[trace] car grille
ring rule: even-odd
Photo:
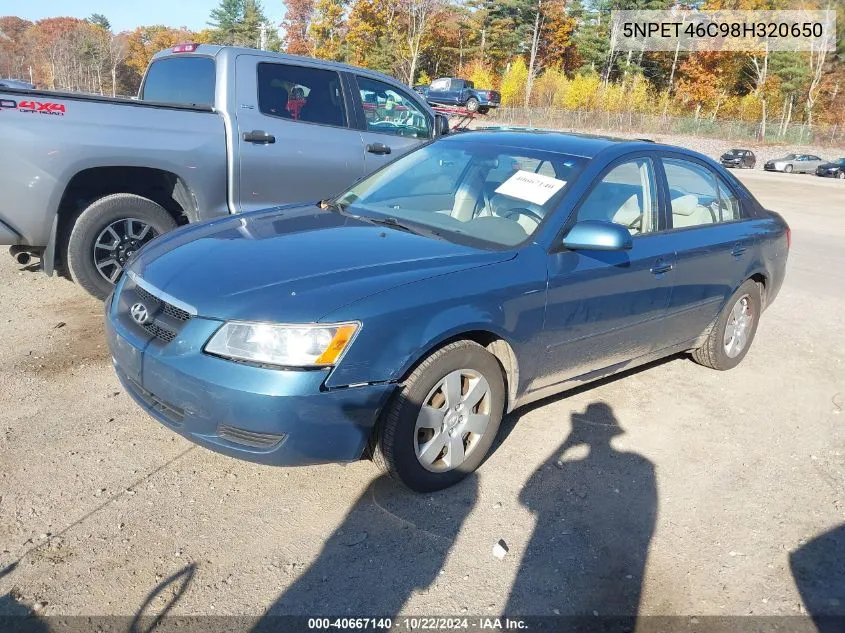
[[[173,427],[181,427],[183,423],[185,415],[184,409],[175,406],[168,403],[142,387],[140,384],[130,378],[127,378],[128,386],[134,395],[145,404],[148,408],[164,417]]]
[[[222,424],[218,426],[218,436],[231,442],[255,448],[272,448],[276,446],[285,438],[285,434],[276,434],[251,431],[227,425]]]
[[[173,341],[182,329],[192,318],[192,314],[184,309],[162,298],[149,288],[141,287],[134,276],[130,276],[126,280],[118,299],[118,318],[128,327],[136,332],[151,336],[153,340],[165,345]],[[147,320],[143,322],[136,320],[131,313],[132,307],[140,303],[147,310]]]

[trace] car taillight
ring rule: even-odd
[[[787,245],[788,251],[791,247],[791,228],[787,227],[786,232]]]
[[[194,52],[199,44],[193,43],[184,43],[176,45],[172,48],[172,52],[176,53],[189,52]]]

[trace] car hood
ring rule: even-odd
[[[199,315],[210,318],[286,322],[313,322],[347,304],[394,287],[435,276],[506,260],[515,256],[514,251],[489,251],[379,225],[312,205],[289,207],[231,217],[182,228],[156,239],[141,251],[132,263],[130,270],[156,288],[194,307]]]
[[[839,163],[835,163],[831,162],[832,163],[823,163],[819,165],[819,168],[827,169],[838,168],[845,168],[845,165]]]

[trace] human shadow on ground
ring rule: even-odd
[[[477,475],[473,474],[452,488],[433,494],[414,494],[384,475],[371,482],[348,512],[342,524],[328,539],[318,557],[275,602],[255,627],[254,631],[279,630],[275,615],[322,616],[358,616],[368,614],[391,618],[396,616],[413,593],[419,591],[436,591],[436,581],[466,518],[476,503],[478,490]]]
[[[613,616],[624,629],[626,622],[633,629],[638,611],[647,555],[656,520],[658,498],[654,464],[638,453],[615,450],[610,439],[625,433],[609,405],[598,402],[589,404],[584,413],[572,413],[570,433],[549,459],[535,471],[520,494],[520,500],[536,517],[536,527],[527,547],[504,611],[509,616],[530,615]]]
[[[817,537],[791,553],[789,557],[791,571],[805,606],[820,633],[842,633],[845,629],[845,523]]]

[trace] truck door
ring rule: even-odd
[[[366,173],[370,173],[382,165],[413,149],[433,136],[433,118],[410,94],[393,85],[357,74],[352,85],[356,84],[361,96],[365,121],[365,130],[361,131],[364,141],[364,168]]]
[[[314,202],[338,194],[363,175],[364,163],[361,132],[349,123],[355,114],[337,71],[303,61],[294,63],[269,61],[254,55],[240,55],[236,63],[236,100],[233,123],[237,136],[233,141],[236,150],[235,193],[239,211],[249,211],[286,203]]]

